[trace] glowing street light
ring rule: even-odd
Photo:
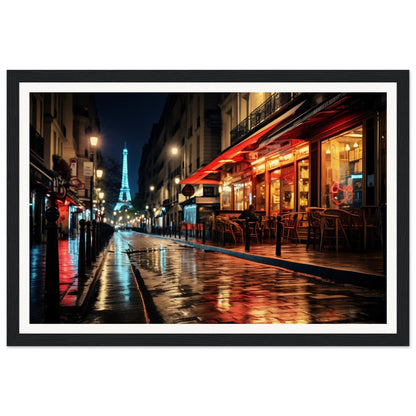
[[[172,147],[171,150],[171,154],[173,155],[177,155],[179,151],[177,147]]]
[[[152,184],[149,189],[151,190],[149,191],[154,191],[155,188]]]
[[[90,142],[91,146],[96,147],[98,143],[98,137],[94,136],[91,136],[90,138]]]
[[[90,198],[91,218],[91,222],[93,219],[93,205],[94,185],[94,155],[95,155],[93,151],[91,151],[92,167],[92,173],[90,183]],[[95,148],[97,146],[98,142],[98,137],[94,136],[91,136],[90,139],[91,148]]]

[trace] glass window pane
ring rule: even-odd
[[[281,173],[280,169],[278,169],[270,173],[270,214],[272,215],[276,215],[280,214],[280,179]]]
[[[309,204],[309,159],[304,159],[300,161],[299,160],[297,165],[298,167],[298,197],[299,211],[304,212]]]
[[[328,208],[337,208],[360,207],[362,204],[362,180],[363,176],[362,167],[362,126],[325,141],[321,144],[322,164],[322,206]]]

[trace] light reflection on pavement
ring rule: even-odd
[[[385,323],[385,294],[374,290],[348,285],[328,283],[320,279],[274,267],[236,258],[220,253],[196,249],[170,241],[128,231],[123,231],[118,234],[129,243],[132,251],[128,254],[133,267],[139,270],[144,283],[165,323],[369,323]]]

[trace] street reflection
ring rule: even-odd
[[[46,244],[39,244],[31,247],[30,254],[30,323],[38,323],[42,322],[44,314],[45,271],[46,267]],[[75,237],[64,240],[58,240],[60,292],[62,295],[74,281],[77,275],[78,265],[78,258],[79,238]]]
[[[166,323],[183,323],[187,322],[202,323],[264,323],[305,324],[312,323],[385,322],[385,298],[383,294],[369,293],[367,289],[336,285],[293,272],[244,260],[214,252],[208,252],[178,245],[168,241],[157,247],[150,249],[141,249],[141,245],[152,240],[140,240],[131,236],[128,242],[138,250],[130,255],[131,262],[139,269],[156,306]]]

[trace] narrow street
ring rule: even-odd
[[[385,296],[382,292],[350,285],[333,284],[320,279],[274,267],[232,257],[221,253],[197,249],[164,239],[144,235],[131,231],[121,231],[115,233],[111,253],[118,253],[118,265],[109,275],[105,266],[100,280],[101,289],[94,305],[85,322],[104,322],[99,316],[106,316],[106,322],[134,322],[134,309],[139,307],[137,290],[129,273],[134,270],[148,310],[150,322],[177,323],[379,323],[385,322]],[[115,309],[126,315],[124,320],[114,314]],[[114,311],[110,314],[103,312],[107,308]],[[126,262],[128,257],[131,263],[131,269]],[[124,282],[121,287],[117,282]]]

